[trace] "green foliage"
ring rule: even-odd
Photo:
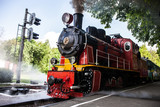
[[[157,65],[160,66],[160,58],[158,54],[155,52],[157,51],[151,50],[148,51],[146,45],[142,45],[140,48],[140,52],[142,57],[145,57],[149,59]]]
[[[34,66],[35,67],[36,67],[42,72],[48,73],[47,72],[49,68],[50,59],[53,57],[57,58],[58,60],[60,57],[60,52],[59,54],[58,49],[54,48],[50,48],[48,39],[45,43],[39,42],[37,42],[33,40],[30,42],[29,42],[26,40],[25,39],[23,54],[23,62],[28,65],[30,64]],[[13,40],[4,41],[0,46],[4,48],[1,48],[1,50],[5,51],[6,56],[7,60],[12,61],[16,63],[18,62],[19,52],[19,45],[16,46],[18,46],[15,52],[15,47],[16,41],[15,39],[11,39]],[[20,37],[18,40],[18,44],[20,44]],[[25,66],[27,65],[23,65]]]
[[[24,49],[24,61],[30,63],[28,64],[32,64],[34,66],[38,67],[41,72],[47,73],[47,72],[49,68],[50,59],[53,57],[57,57],[56,58],[60,57],[60,53],[57,52],[56,49],[51,49],[49,45],[49,41],[48,40],[44,43],[40,42],[36,42],[32,40],[31,42],[25,42],[25,47],[28,47]]]
[[[16,52],[16,56],[14,53],[16,41],[15,39],[11,39],[13,40],[3,41],[2,42],[0,45],[1,49],[0,47],[1,54],[1,56],[2,54],[1,59],[11,60],[13,62],[19,59],[17,58],[18,56],[18,49]]]
[[[87,2],[91,2],[92,5],[90,5],[87,7],[87,11],[93,14],[92,15],[92,16],[101,20],[101,23],[106,25],[105,28],[109,28],[110,26],[111,21],[112,23],[112,19],[114,15],[117,10],[116,5],[116,0],[106,0],[108,1],[103,0],[97,1],[99,0],[92,0],[94,1],[90,0],[87,0]],[[114,7],[116,8],[113,8]]]
[[[148,50],[147,49],[146,45],[142,45],[139,50],[141,54],[141,57],[145,57],[148,58],[146,57],[151,58],[151,56]]]
[[[53,54],[52,52],[54,58],[59,59],[60,59],[60,54],[58,48],[53,48],[52,50]]]
[[[159,56],[160,58],[160,44],[157,44],[157,49],[158,47],[157,53]]]
[[[160,1],[158,0],[116,0],[86,0],[86,11],[92,13],[93,17],[100,19],[102,24],[105,24],[105,28],[109,28],[111,23],[113,19],[113,17],[116,17],[117,20],[125,22],[126,20],[128,23],[128,29],[131,30],[132,33],[134,37],[135,37],[140,41],[147,42],[151,45],[158,44],[156,45],[160,44],[159,35],[160,37],[160,20],[157,19],[159,12],[158,7],[159,9]],[[160,56],[160,50],[158,53],[159,53]]]
[[[11,82],[12,82],[13,76],[13,72],[9,71],[11,70],[5,69],[0,68],[0,83]]]

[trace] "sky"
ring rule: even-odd
[[[2,40],[6,40],[14,38],[16,38],[18,24],[23,24],[25,9],[28,8],[29,13],[35,13],[37,18],[41,18],[41,25],[37,26],[33,25],[31,26],[27,26],[28,28],[32,27],[34,32],[39,34],[39,40],[37,41],[41,41],[43,42],[48,39],[50,43],[51,47],[56,47],[56,44],[58,37],[62,30],[65,26],[62,21],[61,18],[63,14],[63,13],[67,12],[73,14],[75,13],[70,2],[72,1],[70,0],[0,0],[0,30],[3,30],[3,34],[0,38]],[[105,29],[107,35],[116,33],[120,33],[122,37],[131,39],[136,43],[140,45],[142,45],[142,43],[138,42],[132,35],[130,31],[127,28],[127,22],[122,22],[115,20],[111,23],[111,28],[107,29]],[[100,24],[100,20],[91,17],[91,13],[83,12],[84,15],[82,28],[85,30],[88,26],[94,26],[98,28],[104,28],[104,25]],[[28,14],[28,18],[29,20],[29,16]],[[19,31],[20,35],[21,31]]]

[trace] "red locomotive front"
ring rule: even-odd
[[[72,89],[75,82],[75,72],[71,71],[73,72],[69,71],[49,71],[48,74],[48,86],[49,84],[48,91],[48,95],[50,95],[52,97],[58,98],[62,98],[66,99],[70,97],[68,96],[81,97],[82,95],[82,93],[76,92],[73,90]]]

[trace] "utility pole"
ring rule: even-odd
[[[25,32],[26,28],[27,20],[28,9],[25,10],[24,22],[22,28],[21,40],[20,53],[19,57],[18,66],[17,74],[16,83],[20,83],[20,76],[21,72],[22,60],[23,54],[24,44],[25,36]]]
[[[35,25],[37,26],[41,24],[40,23],[41,19],[37,18],[35,14],[36,13],[32,13],[32,14],[28,12],[28,9],[26,9],[25,12],[24,21],[23,25],[17,25],[22,27],[21,37],[20,52],[19,56],[18,65],[16,79],[16,83],[20,83],[20,78],[21,70],[22,62],[23,54],[24,44],[24,40],[27,39],[30,41],[33,39],[40,39],[38,38],[39,34],[35,33],[32,28],[27,28],[26,26],[28,23],[30,26],[34,24]],[[25,38],[25,33],[26,29],[28,29],[28,38]],[[29,13],[30,17],[29,22],[27,20],[27,16]],[[18,32],[17,30],[17,34],[18,36]],[[19,27],[18,28],[19,30]]]

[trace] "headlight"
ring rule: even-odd
[[[58,63],[56,62],[58,62],[56,58],[52,58],[50,61],[51,64],[54,65]]]
[[[73,19],[73,15],[72,15],[68,13],[64,13],[62,17],[62,20],[65,25],[70,25],[68,24],[72,23]]]
[[[124,50],[126,51],[130,51],[131,47],[131,43],[129,42],[125,42],[124,45]]]

